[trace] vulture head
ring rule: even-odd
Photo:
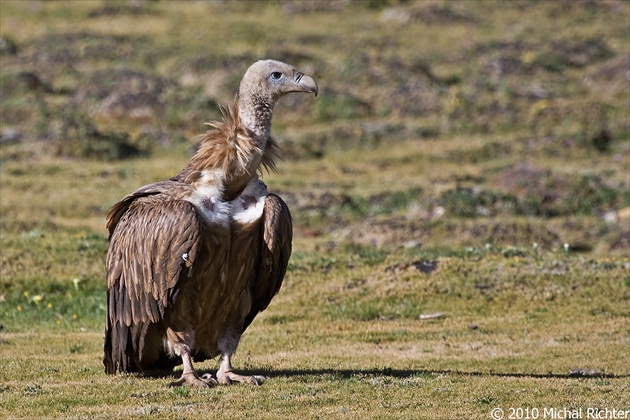
[[[260,60],[251,65],[244,75],[239,88],[239,116],[244,125],[258,137],[268,137],[270,130],[273,107],[278,99],[286,94],[294,92],[301,93],[311,93],[316,96],[318,92],[318,86],[313,78],[296,70],[290,65],[276,60]]]

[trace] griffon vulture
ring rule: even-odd
[[[183,374],[171,386],[188,385],[206,387],[219,383],[242,382],[260,384],[266,379],[261,375],[245,376],[232,371],[231,360],[242,334],[258,313],[265,309],[281,286],[291,252],[292,224],[289,210],[281,198],[268,192],[267,187],[258,177],[260,168],[275,169],[277,145],[270,135],[274,104],[282,96],[292,92],[318,93],[316,81],[287,64],[271,60],[255,62],[246,72],[240,84],[237,100],[231,108],[224,110],[223,121],[210,123],[198,150],[184,169],[173,178],[141,187],[113,206],[107,217],[109,248],[107,256],[107,314],[103,360],[106,373],[169,370],[182,362]],[[215,379],[207,374],[200,378],[191,360],[201,361],[220,356],[220,366]]]

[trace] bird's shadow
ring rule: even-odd
[[[564,379],[587,378],[629,378],[630,374],[615,374],[596,371],[580,370],[573,371],[565,374],[557,373],[495,372],[464,371],[454,370],[444,370],[400,369],[385,368],[375,369],[340,369],[327,368],[323,369],[292,369],[276,370],[266,369],[255,371],[241,371],[244,375],[261,374],[271,378],[276,377],[317,376],[329,375],[341,379],[347,379],[358,376],[376,376],[400,378],[400,379],[416,377],[428,377],[444,375],[450,375],[480,377],[486,376],[491,377],[536,378],[551,378]]]
[[[577,369],[564,374],[560,373],[492,372],[449,370],[396,369],[389,368],[371,369],[346,369],[324,368],[322,369],[245,369],[241,370],[237,369],[238,373],[245,375],[263,375],[268,378],[314,376],[331,376],[337,379],[348,379],[359,376],[389,377],[398,378],[431,377],[443,375],[449,375],[479,377],[496,377],[519,378],[549,379],[604,378],[612,379],[629,378],[630,374],[617,374],[585,369]],[[173,372],[159,371],[148,372],[143,376],[152,377],[163,377],[172,376],[179,377],[181,369],[177,369]],[[198,371],[199,375],[207,373],[214,375],[217,371],[203,369]]]

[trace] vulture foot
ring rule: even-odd
[[[222,372],[220,370],[217,374],[217,379],[219,384],[224,385],[229,385],[234,382],[245,383],[260,386],[268,379],[264,376],[260,375],[254,375],[250,376],[237,374],[232,371],[226,371]]]
[[[168,387],[178,387],[184,385],[201,388],[209,388],[218,385],[217,381],[213,379],[213,378],[206,374],[201,378],[194,372],[184,374],[176,381],[170,383]]]

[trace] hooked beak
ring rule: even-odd
[[[302,73],[294,70],[294,81],[296,88],[296,92],[313,93],[316,97],[318,93],[318,88],[317,84],[313,78]]]

